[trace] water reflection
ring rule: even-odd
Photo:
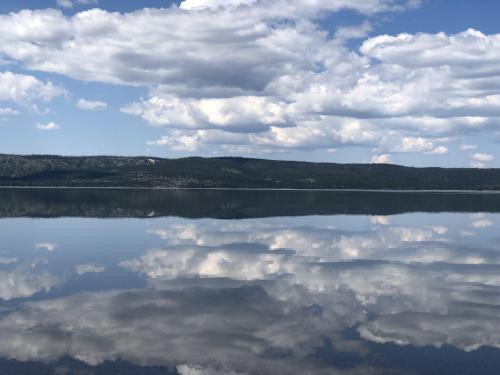
[[[234,220],[163,218],[138,220],[54,219],[50,220],[10,219],[1,221],[0,234],[6,240],[0,251],[0,358],[0,369],[12,360],[23,374],[25,364],[36,362],[43,366],[60,366],[61,361],[69,361],[70,372],[76,368],[91,372],[115,366],[167,373],[194,374],[326,374],[447,373],[495,373],[499,366],[500,332],[500,251],[497,232],[500,218],[498,214],[419,213],[388,216],[315,216]]]
[[[44,270],[40,270],[40,267],[36,261],[33,263],[20,266],[10,270],[0,270],[0,300],[6,301],[19,298],[24,298],[29,297],[39,292],[48,291],[60,284],[61,280],[57,277]],[[13,264],[17,262],[17,258],[3,258],[3,262],[0,262],[1,265],[8,264]]]
[[[340,214],[387,215],[409,212],[500,212],[500,193],[456,192],[413,192],[321,191],[279,191],[195,190],[87,189],[18,189],[0,188],[0,217],[75,217],[128,218],[133,217],[144,218],[168,216],[176,216],[194,218],[215,218],[234,219],[279,216],[327,215]]]

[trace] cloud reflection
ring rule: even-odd
[[[68,356],[94,366],[106,361],[125,360],[140,365],[174,366],[180,374],[385,373],[383,369],[366,360],[375,345],[390,343],[405,346],[452,346],[464,351],[472,351],[484,346],[500,348],[500,250],[488,236],[488,231],[478,231],[476,238],[463,235],[471,229],[473,220],[489,220],[494,226],[496,215],[448,217],[437,215],[415,221],[409,216],[386,219],[370,217],[273,220],[267,219],[237,221],[168,219],[164,224],[148,230],[148,237],[156,237],[158,247],[116,261],[122,270],[134,273],[146,280],[146,288],[84,292],[56,299],[29,302],[0,318],[0,356],[23,361],[40,360],[49,362]],[[23,286],[21,269],[0,272],[0,279],[15,280],[8,293],[0,290],[0,299],[22,294]],[[328,365],[315,358],[326,342],[331,343],[332,351],[348,358],[347,364]],[[88,262],[74,266],[77,273],[101,272],[103,281],[110,267]],[[52,286],[31,270],[27,274],[40,290]]]
[[[89,273],[101,273],[105,271],[106,267],[102,265],[98,264],[80,264],[76,266],[75,265],[75,270],[78,275],[83,275]]]
[[[2,340],[0,344],[0,355],[22,361],[36,360],[53,361],[63,356],[70,356],[91,365],[98,365],[107,360],[126,359],[130,362],[145,365],[178,365],[186,373],[202,368],[220,369],[218,373],[272,373],[281,374],[292,373],[298,370],[317,373],[327,372],[312,361],[304,361],[322,341],[323,335],[336,336],[352,318],[345,316],[344,322],[341,315],[349,313],[348,309],[336,314],[329,312],[323,314],[317,306],[291,306],[270,296],[261,285],[238,286],[230,287],[186,287],[169,290],[120,290],[105,292],[82,293],[65,298],[26,304],[23,309],[10,314],[0,321]],[[351,346],[350,351],[355,350],[357,346]]]
[[[54,251],[59,247],[59,245],[54,243],[45,242],[43,243],[38,243],[35,245],[35,249],[38,250],[44,250],[49,252],[53,252]]]
[[[37,270],[36,262],[30,265],[21,266],[12,270],[6,271],[0,271],[0,299],[5,301],[17,298],[22,298],[29,297],[39,292],[48,291],[61,283],[61,280],[57,277],[44,270]]]

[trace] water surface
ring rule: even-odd
[[[0,373],[25,374],[430,374],[497,374],[500,366],[500,250],[498,227],[500,223],[500,196],[488,194],[307,192],[127,191],[0,189]]]

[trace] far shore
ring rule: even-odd
[[[0,189],[71,189],[94,190],[167,190],[171,191],[180,190],[235,191],[278,191],[291,192],[295,191],[300,192],[359,192],[382,193],[432,193],[455,194],[500,194],[500,190],[461,190],[457,189],[453,190],[448,190],[412,189],[315,189],[293,188],[219,188],[215,187],[211,188],[168,187],[138,187],[116,186],[0,186]]]

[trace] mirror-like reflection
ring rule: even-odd
[[[0,217],[41,217],[45,218],[60,217],[139,218],[174,216],[193,218],[213,218],[234,219],[279,216],[325,215],[344,214],[387,215],[411,212],[500,212],[500,192],[420,192],[402,191],[398,192],[380,191],[299,191],[287,190],[279,191],[266,190],[175,190],[149,189],[48,189],[44,188],[22,189],[0,188]]]
[[[350,215],[271,217],[233,220],[180,218],[176,217],[113,219],[70,218],[48,219],[14,218],[0,220],[0,333],[0,372],[19,373],[273,374],[303,373],[308,374],[496,374],[500,363],[500,275],[499,213],[451,213],[410,213],[395,215]]]

